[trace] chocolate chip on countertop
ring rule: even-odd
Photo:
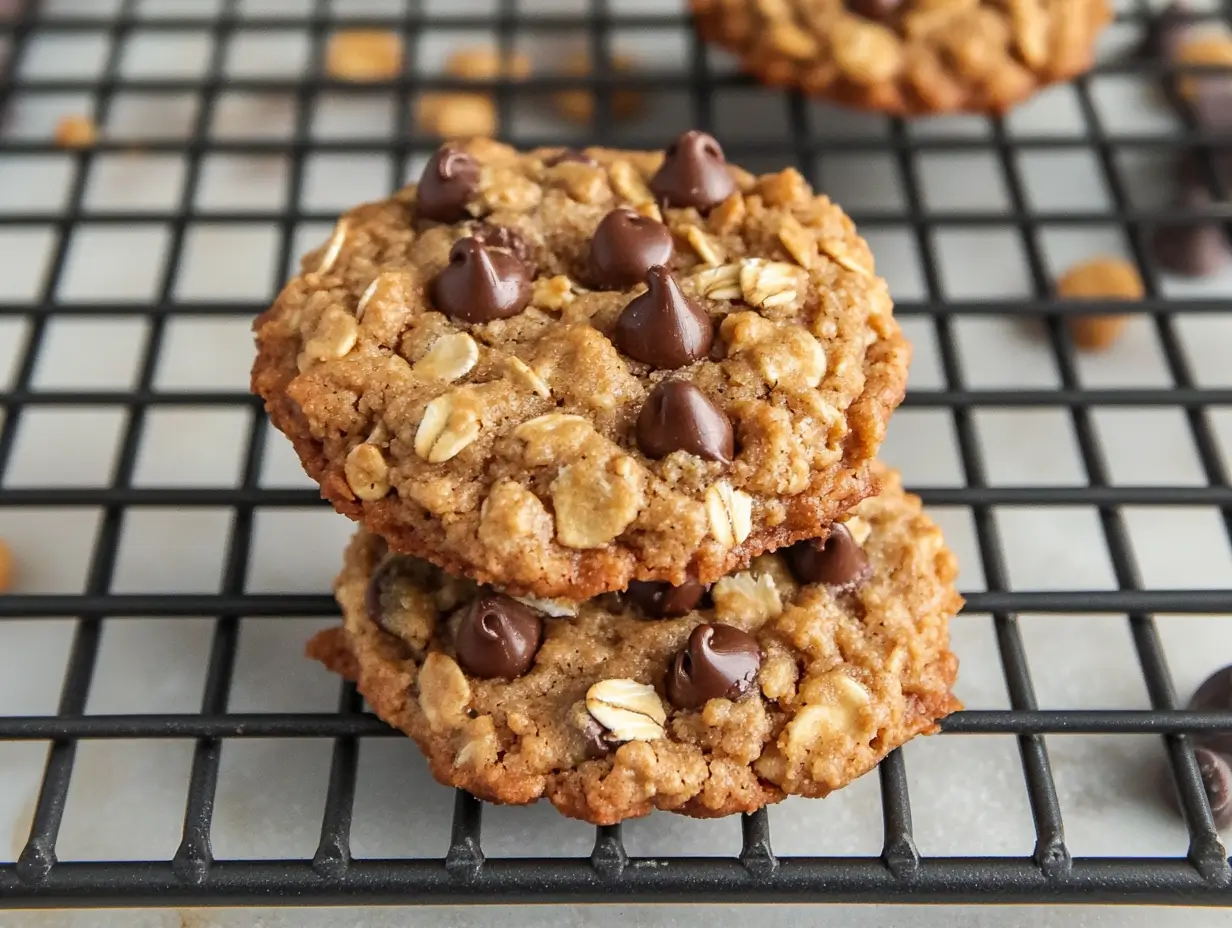
[[[639,448],[649,457],[662,458],[678,449],[708,460],[730,464],[735,452],[733,428],[727,416],[711,402],[699,388],[686,381],[663,381],[653,388],[637,418],[636,435]]]
[[[1152,238],[1152,250],[1158,262],[1165,270],[1187,277],[1204,277],[1217,272],[1227,261],[1231,251],[1221,223],[1214,219],[1196,219],[1158,226]],[[1189,209],[1200,210],[1209,207],[1210,197],[1201,187],[1191,186],[1183,192],[1180,205]]]
[[[1232,709],[1232,666],[1226,666],[1210,674],[1195,691],[1188,703],[1189,710],[1206,711],[1224,711]],[[1226,756],[1232,753],[1232,730],[1196,732],[1192,737],[1196,744]]]
[[[854,12],[866,18],[878,21],[886,20],[893,16],[902,5],[902,0],[850,0],[848,6]]]
[[[687,614],[699,603],[707,588],[695,580],[689,579],[677,587],[665,582],[649,581],[631,581],[625,594],[628,599],[640,608],[645,615],[655,618],[679,617]]]
[[[505,249],[485,247],[477,237],[467,237],[456,242],[450,252],[450,262],[431,280],[430,293],[434,307],[449,316],[467,323],[480,323],[517,315],[528,305],[532,291],[530,275],[524,263],[517,257]]]
[[[1194,752],[1216,828],[1223,829],[1232,824],[1232,768],[1225,757],[1205,748],[1197,747]]]
[[[416,209],[419,216],[442,222],[455,222],[467,217],[466,205],[478,189],[479,167],[475,157],[447,144],[440,147],[427,163],[421,175],[417,189]]]
[[[786,550],[786,556],[790,569],[799,581],[805,583],[821,583],[840,590],[851,590],[869,578],[872,570],[866,554],[856,542],[846,527],[840,523],[835,523],[825,541],[809,540],[796,543]]]
[[[712,135],[691,129],[681,135],[667,147],[662,165],[650,182],[651,191],[670,207],[694,207],[703,213],[729,197],[737,188],[728,168],[723,151]]]
[[[631,287],[643,281],[652,266],[667,264],[673,253],[672,234],[666,225],[626,207],[619,207],[608,213],[597,226],[590,245],[588,260],[588,277],[593,284],[601,288],[617,289]]]
[[[646,277],[647,291],[633,298],[622,311],[614,327],[613,340],[617,347],[628,356],[661,369],[676,369],[706,356],[714,339],[713,325],[708,315],[697,303],[683,293],[678,283],[663,266],[655,266],[648,271]]]
[[[740,630],[724,624],[702,624],[693,630],[686,646],[675,655],[668,673],[667,690],[670,701],[679,708],[701,708],[709,699],[718,698],[736,699],[748,692],[756,678],[761,662],[761,651],[755,638]]]
[[[466,672],[481,678],[515,678],[529,670],[542,639],[543,620],[535,610],[507,596],[485,592],[460,610],[455,635],[455,648],[459,664]]]

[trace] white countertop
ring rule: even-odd
[[[354,910],[0,914],[2,926],[157,926],[544,925],[715,925],[825,923],[835,925],[1104,925],[1215,924],[1224,914],[1090,909],[832,909],[804,914],[793,907],[620,906],[615,908]],[[191,742],[82,742],[57,850],[61,860],[168,859],[178,844]],[[905,749],[916,839],[922,854],[1030,854],[1033,835],[1015,742],[1010,736],[946,736],[915,741]],[[1070,849],[1075,855],[1184,855],[1186,831],[1161,797],[1162,745],[1146,736],[1051,736],[1047,740]],[[239,740],[225,745],[212,836],[218,858],[310,856],[316,846],[331,749],[330,742]],[[198,711],[211,621],[109,619],[87,712]],[[1022,628],[1041,707],[1147,707],[1147,699],[1123,616],[1023,616]],[[361,748],[353,843],[356,857],[441,855],[446,848],[452,796],[430,778],[410,742],[371,738]],[[146,508],[127,513],[112,588],[118,592],[217,591],[230,518],[226,510]],[[120,404],[69,409],[38,407],[24,412],[6,486],[106,486],[126,414]],[[1093,508],[998,511],[1013,589],[1109,589],[1115,586]],[[133,480],[139,486],[231,486],[237,478],[249,411],[160,407],[150,413]],[[328,620],[245,619],[230,706],[233,711],[329,711],[336,705],[339,681],[299,656],[305,639]],[[1214,509],[1125,508],[1139,569],[1147,588],[1232,588],[1230,545]],[[1061,408],[977,410],[974,421],[992,485],[1084,485],[1085,477],[1069,415]],[[75,232],[59,294],[66,301],[148,302],[157,291],[168,233],[160,222],[132,227],[82,223]],[[149,324],[140,317],[52,317],[34,378],[35,389],[128,389],[133,383]],[[251,592],[325,592],[352,526],[325,507],[258,512],[248,586]],[[0,152],[0,299],[32,300],[53,242],[52,228],[3,227],[3,212],[59,209],[78,167],[73,155],[13,159]],[[188,229],[172,296],[185,301],[269,299],[278,229],[201,222]],[[1181,409],[1107,409],[1092,413],[1114,484],[1194,485],[1205,482]],[[80,592],[99,513],[84,509],[0,508],[0,532],[18,555],[18,592]],[[882,834],[877,780],[869,776],[825,801],[788,800],[769,813],[777,853],[878,853]],[[161,391],[245,389],[252,348],[245,318],[170,318],[154,384]],[[948,299],[1015,298],[1033,293],[1018,231],[1004,223],[996,228],[940,227],[932,237]],[[1003,316],[956,320],[961,365],[969,388],[1045,388],[1059,384],[1053,352],[1036,329]],[[72,621],[0,622],[0,715],[54,713]],[[93,157],[85,190],[86,210],[174,210],[185,178],[183,158],[140,151]],[[1061,151],[1026,150],[1017,163],[1030,207],[1053,212],[1106,210],[1111,197],[1091,152],[1077,145]],[[995,153],[990,149],[920,155],[916,163],[927,208],[995,213],[1010,207]],[[883,455],[916,487],[963,485],[949,412],[915,406],[896,415]],[[542,807],[484,809],[484,850],[489,856],[588,855],[594,831]],[[196,203],[200,209],[276,209],[285,205],[287,159],[278,155],[205,156]],[[333,210],[387,191],[397,170],[382,155],[309,155],[301,201],[310,209]],[[1232,660],[1232,622],[1209,616],[1159,618],[1167,658],[1182,699],[1216,665]],[[890,155],[822,156],[819,186],[856,213],[903,209],[903,191]],[[739,848],[739,819],[699,822],[659,813],[624,828],[629,854],[733,855]],[[0,859],[12,860],[24,841],[46,750],[38,743],[0,743]],[[1137,318],[1111,352],[1079,361],[1082,385],[1116,388],[1171,382],[1150,322]],[[957,691],[970,708],[1008,707],[991,622],[986,615],[963,614],[952,629],[962,668]],[[1141,80],[1125,76],[1098,80],[1093,95],[1108,132],[1167,133],[1175,124]],[[314,132],[320,139],[389,133],[398,119],[391,94],[326,94],[315,111]],[[714,128],[724,141],[787,132],[787,108],[781,95],[749,88],[717,97]],[[1232,316],[1181,317],[1182,344],[1203,386],[1232,386]],[[927,298],[911,227],[882,222],[865,227],[883,273],[900,301]],[[222,94],[210,125],[217,138],[279,135],[289,120],[290,98]],[[162,43],[136,35],[124,61],[128,74],[197,76],[209,51],[190,35]],[[103,130],[117,137],[186,134],[188,114],[157,100],[121,95]],[[1078,230],[1040,227],[1037,240],[1051,272],[1096,252],[1125,253],[1123,234],[1111,223]],[[1077,134],[1082,125],[1071,87],[1044,92],[1007,121],[1011,137]],[[289,74],[302,62],[303,40],[251,37],[232,48],[230,73]],[[90,75],[106,49],[51,37],[35,39],[25,73]],[[45,136],[61,114],[83,111],[89,100],[19,98],[7,131],[17,137]],[[616,47],[661,70],[682,66],[685,37],[665,31],[616,37]],[[962,588],[984,585],[969,513],[957,507],[933,510],[963,562]],[[945,388],[931,322],[917,315],[903,321],[916,342],[913,390]],[[809,105],[814,132],[833,137],[884,133],[885,120]],[[266,487],[309,486],[284,439],[270,432],[261,481]],[[1128,154],[1119,165],[1136,202],[1159,202],[1166,164]],[[656,96],[638,133],[669,136],[690,118],[683,94]],[[26,323],[0,316],[0,385],[10,382]],[[518,106],[515,129],[582,141],[541,108]],[[983,119],[917,121],[911,134],[989,136]],[[1232,296],[1230,271],[1200,285],[1164,279],[1165,293]],[[416,56],[430,70],[465,36],[431,36]],[[1226,459],[1232,448],[1232,409],[1209,414]],[[328,224],[297,229],[296,252],[326,237]],[[612,0],[613,9],[663,10],[663,4]],[[149,4],[181,15],[212,3]],[[1108,49],[1126,44],[1126,32],[1112,29]]]

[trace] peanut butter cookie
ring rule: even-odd
[[[877,488],[869,467],[904,391],[910,352],[868,248],[842,210],[792,170],[756,177],[728,164],[713,137],[689,131],[662,153],[542,150],[523,153],[485,139],[445,145],[433,156],[418,184],[343,215],[329,241],[304,257],[302,269],[256,323],[258,351],[251,384],[330,502],[402,552],[515,594],[585,599],[639,580],[711,583],[766,551],[825,534],[829,524]]]
[[[756,559],[749,568],[710,585],[636,583],[627,591],[577,603],[514,598],[449,575],[420,559],[390,553],[381,538],[362,530],[354,537],[335,587],[345,626],[319,633],[307,653],[356,682],[377,715],[416,739],[438,780],[494,802],[529,803],[545,796],[565,814],[602,825],[664,809],[702,818],[751,811],[790,795],[821,797],[870,770],[888,753],[960,706],[951,693],[958,661],[948,648],[948,622],[962,604],[953,586],[957,566],[939,531],[891,472],[881,496],[865,500],[824,542],[807,541]]]
[[[792,87],[835,102],[896,114],[931,114],[956,111],[1002,113],[1046,84],[1069,79],[1090,69],[1095,39],[1112,16],[1107,0],[690,0],[700,34],[738,55],[745,70],[768,84]]]

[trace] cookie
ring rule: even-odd
[[[756,559],[750,567],[710,586],[643,584],[576,604],[513,599],[405,555],[390,555],[382,539],[361,529],[352,542],[335,587],[345,626],[320,633],[309,645],[308,654],[353,679],[376,714],[418,741],[437,780],[497,803],[529,803],[545,796],[565,814],[602,825],[664,809],[704,818],[751,811],[790,795],[821,797],[870,770],[889,752],[917,734],[935,731],[939,719],[960,707],[951,692],[958,661],[948,648],[948,621],[962,604],[954,588],[956,562],[916,497],[903,492],[897,474],[889,474],[881,496],[865,500],[826,542],[807,541]]]
[[[828,524],[877,489],[869,467],[904,389],[910,353],[867,245],[843,211],[791,169],[757,178],[728,164],[714,138],[690,131],[662,152],[540,150],[524,153],[485,139],[444,146],[432,157],[419,183],[348,213],[255,325],[258,348],[251,384],[328,499],[397,549],[517,594],[585,599],[636,580],[710,583],[764,551],[825,534]]]
[[[1108,0],[848,0],[689,0],[701,35],[738,55],[743,69],[768,84],[792,87],[832,101],[893,114],[932,114],[957,111],[1002,113],[1046,84],[1069,79],[1091,68],[1094,40],[1112,16]]]

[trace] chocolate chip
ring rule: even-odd
[[[701,624],[693,630],[686,646],[675,655],[667,679],[667,690],[670,701],[679,708],[699,708],[712,698],[736,699],[748,692],[755,679],[761,664],[761,651],[755,639],[741,630],[722,624]]]
[[[590,759],[601,759],[609,755],[617,744],[611,740],[606,729],[592,717],[587,716],[581,731],[584,740],[586,757]]]
[[[1223,711],[1232,710],[1232,666],[1226,666],[1212,673],[1195,691],[1188,704],[1188,709],[1200,711]],[[1194,733],[1193,739],[1196,744],[1226,756],[1232,753],[1232,731],[1206,731]]]
[[[437,150],[424,168],[417,189],[417,214],[422,217],[442,222],[455,222],[467,217],[466,205],[478,189],[479,167],[473,156],[447,144]]]
[[[1188,6],[1178,1],[1170,4],[1151,18],[1141,42],[1136,51],[1137,58],[1145,59],[1174,59],[1192,27],[1187,21]]]
[[[695,580],[689,579],[680,585],[674,586],[665,582],[649,581],[631,581],[626,591],[626,597],[641,609],[644,614],[653,618],[679,617],[687,614],[699,603],[706,591],[705,587]]]
[[[472,237],[480,241],[485,247],[502,249],[509,252],[516,257],[531,271],[536,265],[534,246],[518,231],[510,227],[482,221],[472,233]]]
[[[450,263],[431,280],[430,293],[434,307],[453,318],[470,323],[480,323],[512,316],[521,312],[529,302],[531,294],[531,276],[521,260],[504,249],[485,247],[477,237],[467,237],[456,242],[450,252]]]
[[[877,21],[887,20],[895,14],[902,4],[902,0],[850,0],[848,5],[851,10],[861,16]]]
[[[664,369],[675,369],[706,356],[713,341],[713,326],[705,311],[682,292],[677,282],[663,266],[655,266],[648,271],[646,277],[647,291],[631,300],[622,311],[615,324],[613,341],[620,350],[636,360]]]
[[[542,639],[543,623],[541,616],[528,606],[502,594],[484,593],[463,608],[458,617],[455,638],[455,648],[459,664],[466,672],[481,678],[511,678],[519,676],[529,670]]]
[[[596,162],[590,156],[579,150],[575,149],[566,149],[556,155],[551,157],[545,162],[545,166],[549,167],[553,167],[562,163],[578,163],[596,167]]]
[[[1197,763],[1216,828],[1224,829],[1232,825],[1232,768],[1226,758],[1206,748],[1199,747],[1194,750],[1194,756]]]
[[[387,617],[383,599],[386,592],[401,574],[406,559],[397,555],[387,555],[379,563],[369,576],[365,589],[365,610],[370,621],[387,631],[393,631],[387,625]]]
[[[365,589],[365,610],[368,617],[375,625],[400,641],[416,657],[422,656],[432,634],[436,619],[435,612],[425,616],[423,600],[412,591],[422,575],[423,564],[414,558],[390,553],[378,563],[369,576]]]
[[[1205,277],[1218,271],[1226,262],[1229,256],[1229,247],[1221,223],[1212,219],[1198,219],[1163,225],[1157,228],[1152,238],[1152,249],[1157,260],[1163,268],[1173,273],[1188,277]],[[1200,210],[1209,206],[1210,199],[1205,190],[1193,185],[1183,192],[1180,205],[1186,208]]]
[[[598,225],[591,241],[588,260],[588,275],[591,283],[600,288],[615,289],[631,287],[643,281],[649,269],[656,265],[666,265],[673,254],[673,242],[671,233],[667,226],[626,207],[620,207],[609,212]]]
[[[735,191],[736,185],[727,166],[723,151],[712,135],[695,130],[684,133],[667,147],[662,165],[650,182],[651,191],[669,206],[680,207],[695,207],[703,213],[721,202]]]
[[[832,526],[830,534],[824,541],[810,540],[799,542],[786,549],[786,557],[791,570],[801,583],[821,583],[839,590],[852,590],[869,578],[872,571],[868,558],[843,524],[836,523]]]
[[[731,422],[723,412],[714,405],[700,389],[686,381],[663,381],[652,390],[639,413],[636,428],[638,446],[648,457],[661,458],[677,450],[682,450],[708,460],[730,464],[734,455],[734,437]]]

